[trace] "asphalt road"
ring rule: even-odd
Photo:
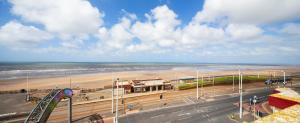
[[[205,102],[201,101],[202,102],[196,102],[193,104],[184,105],[180,106],[170,107],[159,109],[148,111],[146,111],[134,114],[130,114],[119,118],[118,122],[123,123],[183,123],[181,122],[188,123],[212,123],[214,122],[219,123],[223,123],[234,122],[227,118],[230,114],[240,111],[239,110],[239,108],[235,105],[233,104],[239,101],[239,96],[237,95],[225,95],[227,96],[222,96],[222,99],[217,99],[221,97],[217,97],[216,101]],[[250,97],[253,97],[254,95],[259,96],[265,96],[269,95],[271,91],[268,89],[265,89],[261,90],[257,90],[254,92],[250,92],[244,93],[243,98],[244,101],[248,101]]]
[[[25,97],[26,93],[20,93],[16,94],[1,94],[0,97],[0,114],[3,114],[15,112],[27,112],[31,111],[34,106],[34,104],[29,103],[25,101]]]

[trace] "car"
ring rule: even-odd
[[[281,78],[273,78],[273,79],[269,79],[265,81],[265,83],[266,85],[269,85],[274,83],[283,83],[283,84],[286,84],[288,81],[291,81],[292,79],[291,77],[286,77],[284,82],[284,78],[282,77]],[[285,83],[284,83],[285,82]]]
[[[275,81],[271,79],[269,79],[265,81],[265,84],[268,85],[275,83]]]

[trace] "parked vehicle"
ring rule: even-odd
[[[284,78],[282,77],[278,78],[272,78],[265,81],[265,84],[268,85],[275,83],[278,83],[276,84],[280,83],[287,84],[285,83],[284,82]],[[292,78],[290,77],[286,77],[285,80],[287,82],[292,80]]]

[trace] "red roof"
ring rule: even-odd
[[[296,104],[300,104],[300,100],[299,95],[298,93],[289,88],[279,88],[274,91],[275,94],[269,95],[268,99],[269,105],[273,106],[277,108],[283,109],[294,105]]]

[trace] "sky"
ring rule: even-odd
[[[181,62],[204,63],[253,63],[276,64],[300,64],[300,0],[238,0],[190,0],[186,1],[182,0],[0,0],[0,61],[60,61],[83,62]]]

